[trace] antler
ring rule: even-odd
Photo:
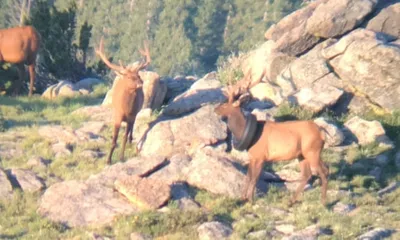
[[[147,41],[144,41],[144,50],[140,49],[139,50],[140,54],[145,57],[145,62],[140,63],[135,69],[137,71],[139,71],[145,68],[151,63],[151,59]]]
[[[122,64],[120,61],[120,66],[116,65],[111,63],[105,55],[104,52],[104,44],[103,37],[101,37],[100,44],[98,49],[95,49],[96,54],[99,55],[99,56],[104,63],[111,69],[121,74],[123,74],[126,70],[126,69]]]

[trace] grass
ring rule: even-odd
[[[262,230],[273,231],[276,224],[292,224],[296,231],[317,223],[324,229],[327,235],[322,235],[319,239],[353,239],[375,227],[382,227],[400,230],[400,189],[379,198],[376,191],[393,181],[400,181],[399,175],[393,161],[395,151],[387,152],[390,163],[382,168],[381,178],[375,179],[369,172],[379,166],[373,158],[384,151],[376,144],[351,148],[343,152],[328,150],[323,151],[323,159],[330,167],[328,207],[323,207],[320,203],[320,186],[315,182],[312,189],[305,192],[301,198],[301,202],[289,208],[287,203],[292,194],[277,187],[272,186],[265,195],[258,197],[253,206],[249,203],[244,204],[238,200],[212,194],[203,190],[192,188],[190,193],[194,199],[201,204],[202,209],[188,212],[183,212],[178,209],[175,200],[168,203],[169,212],[149,211],[119,217],[109,225],[99,228],[68,228],[61,224],[52,223],[37,213],[41,193],[29,194],[16,190],[13,199],[0,201],[0,239],[92,239],[92,233],[116,239],[128,239],[132,231],[151,235],[157,239],[197,239],[197,228],[201,223],[209,221],[221,221],[235,229],[231,239],[245,239],[250,232]],[[9,159],[2,159],[0,165],[4,170],[16,167],[28,168],[27,162],[31,156],[39,156],[52,161],[47,168],[32,168],[36,173],[45,180],[48,187],[58,179],[85,179],[92,174],[100,172],[105,167],[105,156],[98,159],[81,158],[78,153],[86,149],[98,150],[107,153],[111,143],[107,140],[103,143],[86,143],[75,145],[72,155],[67,157],[55,158],[49,141],[41,137],[36,130],[44,124],[60,124],[78,128],[89,118],[82,116],[70,115],[74,110],[87,105],[98,104],[106,90],[98,89],[94,95],[51,101],[35,97],[31,98],[23,97],[15,98],[0,96],[0,130],[4,140],[14,141],[11,133],[24,135],[14,143],[24,150],[22,156]],[[382,122],[390,138],[399,146],[400,113],[388,115],[375,115],[367,112],[364,117],[369,120],[375,119]],[[310,119],[316,117],[311,113],[296,107],[284,104],[279,107],[277,117],[283,119]],[[353,204],[357,207],[350,216],[332,212],[333,205],[338,202]],[[321,114],[341,124],[353,116],[348,115],[337,117],[332,116],[328,111]],[[286,163],[265,165],[267,169],[278,172]],[[111,135],[111,128],[107,127],[100,133],[108,139]],[[125,156],[130,157],[135,155],[134,148],[128,146]],[[392,239],[400,239],[400,231],[391,235]],[[153,121],[158,116],[157,112],[144,122]],[[114,160],[118,159],[120,148],[116,148]],[[278,235],[270,239],[281,239],[283,235]],[[334,194],[340,191],[353,194]]]

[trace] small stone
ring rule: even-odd
[[[267,239],[268,235],[268,232],[265,230],[259,230],[261,231],[252,232],[247,235],[248,239]]]
[[[135,233],[131,233],[130,236],[130,240],[151,240],[152,238],[152,237],[141,233],[133,232]]]
[[[376,228],[362,235],[357,238],[359,240],[379,240],[388,237],[392,234],[393,230],[389,229],[381,228]]]
[[[99,158],[103,156],[103,153],[102,153],[98,151],[89,150],[85,150],[83,151],[79,154],[80,156],[80,157],[84,158],[95,159]]]
[[[45,186],[42,179],[38,177],[35,173],[29,170],[19,169],[11,169],[10,174],[16,181],[19,186],[25,192],[35,192],[39,191],[45,187]]]
[[[229,227],[219,222],[213,221],[215,222],[210,222],[204,223],[197,228],[198,235],[200,240],[222,239],[227,239],[232,233],[232,229]]]
[[[357,207],[353,204],[346,204],[339,202],[333,207],[333,211],[336,213],[338,213],[344,215],[349,213]]]
[[[34,167],[45,168],[50,162],[49,160],[45,160],[44,158],[38,156],[34,156],[32,157],[28,160],[27,165],[29,167]]]
[[[394,191],[400,187],[400,182],[393,182],[391,183],[386,187],[378,191],[378,194],[380,197],[386,194],[390,193]]]
[[[290,224],[281,224],[283,225],[279,225],[275,226],[275,229],[280,232],[286,235],[288,235],[293,233],[295,229],[295,226],[294,226]]]
[[[72,149],[70,145],[64,142],[60,142],[52,145],[52,150],[55,152],[56,156],[57,157],[59,157],[68,156],[72,154],[71,148]]]

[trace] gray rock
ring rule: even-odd
[[[19,169],[11,169],[10,173],[10,177],[12,177],[16,182],[21,189],[25,192],[36,192],[41,190],[45,188],[45,186],[42,179],[38,177],[35,173],[29,170]]]
[[[321,43],[316,46],[311,50],[297,59],[292,62],[281,74],[282,75],[289,78],[290,81],[294,83],[295,87],[298,89],[305,87],[310,87],[313,83],[329,74],[331,70],[326,60],[323,56],[321,52],[336,42],[335,40],[330,39]]]
[[[338,146],[342,144],[344,140],[344,135],[342,131],[334,124],[327,121],[323,118],[318,118],[313,121],[316,123],[316,124],[326,130],[327,134],[325,134],[325,139],[326,137],[325,143],[326,141],[327,146]]]
[[[60,142],[52,145],[52,149],[56,156],[56,158],[61,157],[68,156],[72,154],[72,149],[71,145],[64,142]]]
[[[0,199],[10,199],[12,198],[13,190],[12,186],[5,172],[1,169],[0,170]]]
[[[119,194],[109,187],[99,184],[94,184],[72,180],[53,184],[53,185],[48,188],[40,200],[40,205],[38,211],[41,215],[48,218],[53,221],[62,223],[72,227],[92,226],[103,225],[112,222],[116,216],[124,214],[132,214],[137,210]]]
[[[197,228],[198,235],[200,240],[211,240],[228,239],[228,238],[232,233],[232,229],[229,227],[219,222],[210,222],[204,223]]]
[[[314,240],[314,239],[316,240],[321,233],[321,232],[320,228],[316,225],[312,225],[302,230],[295,232],[289,236],[281,238],[283,239],[281,240]]]
[[[153,238],[151,236],[136,232],[132,233],[130,235],[130,240],[152,240]]]
[[[206,75],[206,76],[199,80],[190,87],[190,89],[183,93],[178,96],[163,109],[162,114],[170,116],[176,116],[184,114],[200,108],[200,107],[214,103],[219,103],[223,102],[227,99],[223,94],[220,88],[221,84],[216,78],[216,74],[217,73],[213,72]]]
[[[75,83],[74,84],[74,88],[79,90],[81,89],[85,89],[91,92],[92,91],[94,86],[99,84],[104,83],[104,81],[96,78],[85,78]]]
[[[44,168],[48,166],[47,165],[51,162],[50,161],[38,156],[34,156],[30,158],[27,162],[27,166],[32,167]]]
[[[387,43],[387,39],[385,39],[371,31],[363,29],[354,30],[354,31],[342,38],[335,44],[323,50],[322,54],[328,59],[334,70],[338,74],[340,78],[345,80],[356,89],[363,94],[369,97],[373,102],[386,109],[391,110],[400,108],[400,101],[396,100],[399,96],[398,92],[400,88],[400,77],[398,73],[400,66],[400,48]]]
[[[182,169],[186,168],[190,163],[190,159],[191,160],[189,156],[184,154],[178,154],[173,156],[172,156],[170,160],[166,162],[165,166],[161,166],[163,167],[157,171],[149,176],[149,178],[162,180],[163,181],[169,184],[172,184],[180,181],[184,181],[185,177],[182,172]]]
[[[357,115],[344,123],[344,126],[353,134],[357,141],[360,145],[364,145],[375,142],[382,144],[382,146],[386,146],[391,148],[394,147],[392,142],[390,140],[386,135],[385,131],[380,122],[376,121],[377,120],[372,121],[368,121],[360,118]]]
[[[394,191],[400,187],[400,182],[393,182],[391,183],[386,187],[378,191],[378,194],[381,198],[384,194],[385,195]]]
[[[185,211],[196,210],[200,208],[200,204],[193,200],[188,191],[190,191],[189,190],[186,184],[182,183],[176,183],[171,186],[171,195],[173,200],[177,201],[178,207],[181,210]]]
[[[84,150],[79,154],[80,157],[88,159],[97,159],[102,157],[103,155],[104,157],[104,153],[101,152],[88,149]]]
[[[318,113],[331,106],[337,103],[337,102],[343,94],[344,92],[341,90],[332,86],[326,85],[325,86],[319,85],[315,85],[310,88],[309,87],[303,88],[299,91],[287,99],[293,104],[298,105],[315,113]]]
[[[106,126],[104,122],[102,121],[88,121],[84,122],[83,126],[78,129],[78,131],[79,131],[90,134],[95,136],[99,135],[102,130],[105,129]]]
[[[357,207],[353,204],[345,204],[341,202],[339,202],[334,205],[333,210],[336,214],[337,213],[344,215],[349,213],[355,209]]]
[[[286,235],[292,234],[295,230],[295,226],[290,224],[280,224],[282,225],[277,225],[275,226],[275,230],[277,230],[277,231],[282,233]]]
[[[165,99],[168,102],[184,92],[189,89],[192,84],[196,81],[197,81],[197,78],[185,77],[176,77],[174,78],[165,78],[161,80],[166,83],[167,89],[167,91]]]
[[[250,239],[259,240],[268,239],[269,234],[268,233],[266,230],[259,230],[261,231],[251,232],[247,234],[247,238]]]
[[[171,187],[162,180],[148,178],[144,178],[136,176],[127,176],[122,178],[118,178],[114,183],[115,189],[125,196],[133,204],[138,208],[144,210],[157,209],[164,205],[170,198]]]
[[[190,154],[194,152],[198,149],[208,145],[213,145],[227,138],[227,126],[214,111],[215,106],[205,106],[189,115],[176,119],[161,121],[152,126],[143,138],[143,143],[141,146],[141,155],[146,156],[156,155],[161,156],[170,157],[178,153],[186,153]]]
[[[218,153],[214,152],[208,152],[198,151],[194,156],[188,168],[182,170],[187,177],[187,182],[191,185],[208,191],[215,194],[220,194],[231,197],[240,197],[244,186],[245,174],[238,170],[233,163]]]
[[[319,38],[312,35],[307,32],[306,29],[307,20],[310,18],[317,6],[322,3],[327,2],[327,0],[318,1],[312,2],[305,7],[293,13],[288,15],[281,20],[275,25],[271,26],[265,34],[265,39],[270,39],[275,41],[277,45],[277,49],[282,52],[294,56],[296,56],[310,49],[319,42]]]
[[[366,28],[373,31],[378,32],[382,32],[391,36],[398,38],[400,37],[400,27],[398,23],[400,22],[400,3],[396,3],[396,4],[391,5],[383,9],[375,16],[370,20],[367,23]]]
[[[119,162],[110,166],[106,166],[104,170],[100,173],[95,175],[90,176],[87,181],[90,183],[100,184],[105,185],[109,187],[113,187],[115,181],[119,178],[124,178],[130,176],[146,176],[164,164],[166,160],[164,157],[152,157],[148,158],[144,157],[138,157],[127,160],[126,162]]]
[[[317,6],[310,17],[307,21],[307,27],[306,25],[307,32],[317,37],[328,38],[339,36],[355,28],[360,25],[366,16],[374,10],[374,8],[378,1],[376,0],[339,0],[335,1],[328,1]]]
[[[382,228],[376,228],[362,235],[357,238],[359,240],[379,240],[385,238],[390,237],[390,236],[394,231],[390,229]]]
[[[53,143],[57,143],[62,142],[66,144],[69,144],[81,142],[86,142],[92,140],[97,141],[101,139],[100,137],[91,133],[83,132],[79,130],[75,130],[70,127],[63,126],[59,125],[45,125],[47,126],[43,126],[39,127],[38,132],[40,136],[47,139]]]

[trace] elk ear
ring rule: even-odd
[[[251,97],[249,93],[244,93],[246,94],[242,94],[237,101],[235,101],[232,105],[235,107],[240,107],[241,104],[250,100]]]

